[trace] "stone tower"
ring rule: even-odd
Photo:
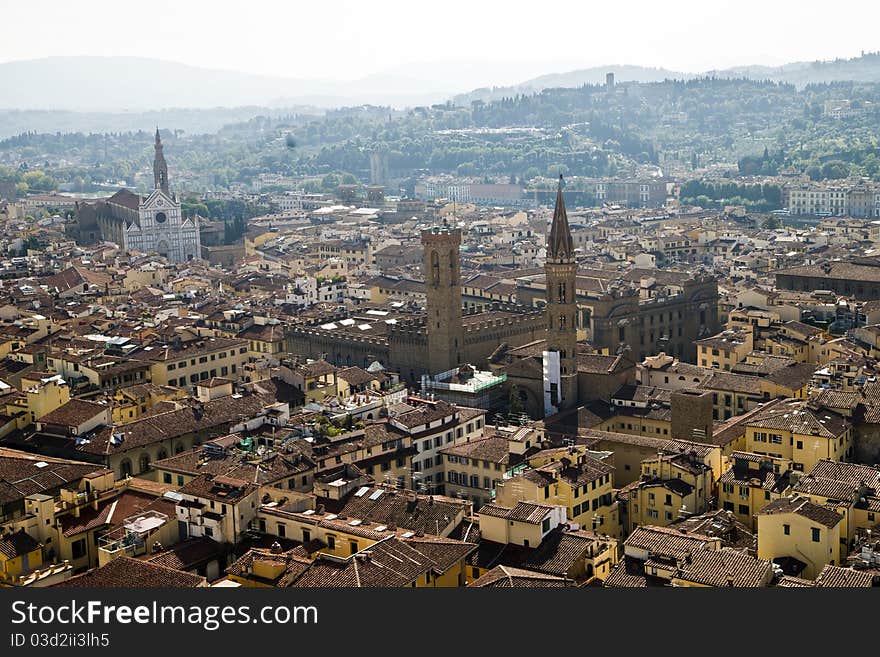
[[[158,127],[157,127],[154,147],[155,153],[153,166],[154,176],[154,187],[163,191],[166,195],[170,195],[168,183],[168,171],[163,152],[163,148]]]
[[[455,368],[460,364],[464,343],[464,333],[462,321],[460,258],[461,229],[449,227],[444,220],[444,225],[422,231],[421,239],[424,250],[424,271],[427,300],[427,318],[426,323],[428,352],[425,356],[430,374],[434,375]]]
[[[559,353],[560,386],[558,403],[553,404],[562,410],[577,406],[577,375],[576,278],[577,268],[572,240],[562,193],[562,176],[560,176],[557,198],[551,228],[547,243],[547,254],[545,264],[546,289],[547,351]]]

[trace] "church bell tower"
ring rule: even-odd
[[[577,325],[576,283],[577,265],[562,192],[562,176],[560,176],[556,202],[550,233],[547,242],[545,268],[546,290],[547,352],[558,352],[559,370],[555,393],[550,387],[550,403],[558,409],[568,409],[577,406]],[[555,371],[547,385],[553,386],[556,378]]]
[[[170,195],[168,181],[168,171],[163,152],[163,148],[158,127],[157,126],[154,148],[155,152],[153,165],[154,177],[154,187],[163,191],[166,195]]]

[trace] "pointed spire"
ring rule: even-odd
[[[157,126],[155,138],[154,150],[155,152],[153,167],[154,171],[154,185],[156,189],[161,189],[165,194],[169,194],[168,177],[167,164],[165,160],[158,126]]]
[[[573,242],[567,218],[562,190],[563,177],[560,173],[556,202],[547,249],[547,259],[562,260],[573,260],[574,256]]]

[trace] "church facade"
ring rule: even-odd
[[[122,249],[150,253],[156,253],[173,262],[184,262],[201,257],[201,248],[198,217],[184,218],[178,197],[170,192],[167,166],[158,129],[155,136],[153,169],[154,177],[154,190],[145,198],[124,189],[105,200],[92,203],[81,203],[77,205],[76,218],[69,231],[79,244],[87,245],[102,240],[117,243]]]

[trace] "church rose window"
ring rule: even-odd
[[[155,215],[155,221],[158,223],[163,223],[165,222],[167,218],[165,213],[164,212],[160,212]]]

